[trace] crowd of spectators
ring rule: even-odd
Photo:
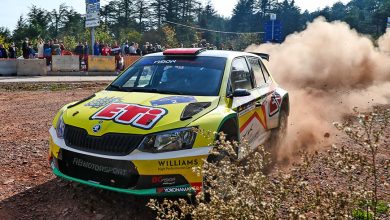
[[[88,57],[93,53],[94,56],[114,56],[117,68],[119,70],[123,68],[123,56],[141,56],[153,53],[162,52],[165,48],[160,45],[161,44],[147,42],[141,46],[135,42],[129,42],[127,39],[124,43],[120,44],[116,41],[112,44],[110,44],[104,41],[98,41],[94,42],[93,47],[89,48],[88,42],[78,42],[75,48],[70,49],[66,49],[62,41],[55,39],[45,41],[39,38],[35,45],[26,38],[22,44],[21,52],[24,59],[46,59],[46,63],[49,67],[51,63],[53,55],[79,55],[80,69],[86,69],[88,66]],[[7,49],[0,43],[0,58],[17,58],[17,54],[18,48],[12,42]],[[195,43],[190,46],[197,47],[206,48],[210,50],[223,49],[231,50],[234,48],[226,47],[222,44],[220,49],[203,39],[199,43]],[[182,43],[180,47],[185,47]]]

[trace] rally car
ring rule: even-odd
[[[142,57],[114,80],[106,89],[78,102],[69,104],[60,109],[53,121],[53,125],[50,129],[50,142],[49,160],[55,175],[66,179],[96,187],[137,195],[182,195],[202,191],[202,177],[193,172],[193,167],[202,166],[204,159],[208,158],[216,135],[200,135],[198,131],[224,132],[230,140],[245,140],[253,149],[275,137],[282,137],[286,130],[289,107],[289,94],[276,84],[265,65],[269,57],[265,54],[258,54],[228,51],[217,51],[194,48],[186,49],[172,49]]]

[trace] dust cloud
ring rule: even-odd
[[[339,133],[334,129],[332,123],[341,120],[344,115],[351,112],[354,106],[364,110],[376,104],[390,104],[390,52],[390,36],[389,32],[375,42],[367,36],[362,35],[353,30],[345,23],[337,21],[330,23],[323,18],[318,18],[308,25],[307,29],[299,33],[295,33],[287,37],[283,44],[266,44],[249,46],[245,51],[269,53],[271,58],[268,67],[278,83],[289,91],[291,106],[287,143],[280,148],[279,160],[285,161],[301,150],[315,150],[328,145],[334,140]],[[377,42],[378,48],[373,44]]]

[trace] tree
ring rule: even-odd
[[[48,35],[48,25],[50,21],[50,14],[45,10],[37,7],[33,5],[30,10],[30,12],[26,15],[28,15],[27,20],[29,25],[28,26],[27,34],[32,38],[35,39],[39,37],[44,37]]]
[[[283,34],[286,36],[292,33],[300,30],[303,29],[303,25],[301,21],[301,17],[300,10],[296,5],[295,7],[295,1],[293,0],[284,0],[283,2],[278,4],[275,11],[277,14],[278,19],[282,22],[283,26]]]
[[[17,24],[15,30],[13,32],[13,37],[14,41],[18,43],[18,47],[20,48],[21,41],[23,41],[26,36],[27,38],[27,25],[25,19],[24,20],[23,16],[20,16],[17,22]]]
[[[150,22],[148,21],[149,15],[150,17],[149,5],[147,1],[145,0],[137,0],[135,3],[135,13],[137,20],[138,26],[138,30],[141,34],[142,33],[148,28]]]
[[[151,16],[157,29],[160,29],[162,25],[163,20],[164,22],[165,7],[162,6],[166,3],[166,0],[153,0],[151,3]]]
[[[58,37],[60,26],[61,28],[64,22],[64,15],[68,13],[68,11],[69,7],[64,4],[64,3],[60,5],[58,11],[54,9],[52,11],[50,14],[51,20],[51,27],[52,37]]]

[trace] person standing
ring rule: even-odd
[[[7,58],[8,58],[7,50],[4,48],[2,44],[0,44],[0,58],[6,59]]]
[[[94,51],[94,55],[96,56],[100,55],[100,53],[99,42],[97,41],[96,40],[93,47]]]
[[[12,43],[9,47],[8,52],[9,50],[9,58],[14,59],[16,58],[16,53],[17,49],[13,41]]]
[[[109,44],[105,44],[105,46],[103,47],[101,55],[104,56],[109,56],[111,53],[111,48],[107,45]]]
[[[123,56],[128,55],[127,51],[128,52],[129,51],[129,47],[128,40],[126,40],[125,43],[122,44],[121,48],[121,52]]]
[[[29,59],[33,59],[36,58],[36,52],[33,47],[33,44],[30,42],[28,46]]]
[[[137,43],[135,43],[136,54],[139,56],[142,56],[142,52],[140,48],[139,49],[139,44]]]
[[[75,54],[81,56],[83,53],[83,46],[81,42],[78,42],[78,44],[75,48]]]
[[[99,54],[102,55],[103,55],[103,49],[105,46],[106,45],[104,41],[102,41],[101,43],[100,41],[99,48]]]
[[[54,45],[53,43],[51,47],[52,51],[52,55],[61,55],[61,51],[60,46],[57,39],[54,40]]]
[[[38,51],[38,57],[39,59],[43,59],[44,57],[44,43],[42,39],[40,38],[37,45]]]
[[[122,60],[121,53],[121,49],[117,42],[115,40],[114,46],[113,46],[111,51],[113,56],[115,56],[115,60],[116,66],[117,71],[122,69],[121,65],[120,64],[121,58]]]
[[[89,48],[88,43],[86,40],[84,44],[83,55],[83,60],[85,65],[85,69],[88,69],[88,64]]]
[[[75,54],[79,56],[79,66],[82,70],[83,64],[83,50],[84,50],[83,46],[81,42],[78,42],[78,44],[75,48]]]
[[[129,48],[129,55],[136,55],[136,51],[135,44],[134,42],[131,42]]]
[[[24,39],[26,40],[22,43],[22,47],[23,57],[24,59],[28,59],[29,57],[29,47],[28,49],[29,43],[29,39],[27,38]]]
[[[50,41],[46,41],[48,42],[44,43],[43,47],[44,49],[44,57],[46,60],[46,65],[49,66],[51,61],[51,48]]]

